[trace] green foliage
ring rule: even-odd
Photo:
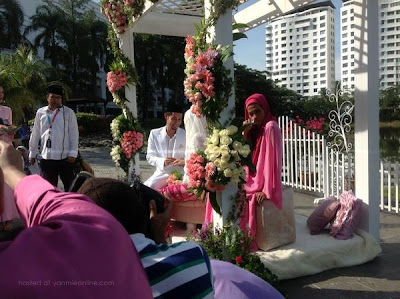
[[[14,49],[22,42],[24,41],[24,37],[21,33],[24,23],[24,13],[20,4],[18,0],[1,0],[0,3],[0,48]]]
[[[171,101],[183,107],[187,106],[187,101],[184,96],[183,88],[185,60],[184,59],[185,39],[181,37],[177,37],[143,34],[135,34],[135,60],[140,62],[136,67],[138,78],[137,92],[138,96],[137,101],[138,113],[141,117],[141,122],[147,122],[148,118],[154,116],[148,114],[148,110],[150,110],[155,106],[154,91],[154,86],[158,86],[161,92],[158,99],[163,112],[167,104],[167,97],[165,92],[167,88],[173,91]]]
[[[396,85],[388,88],[380,92],[380,121],[387,121],[400,120],[400,84]]]
[[[33,50],[23,46],[21,46],[12,54],[0,54],[0,84],[3,84],[5,91],[5,97],[6,103],[13,109],[14,121],[16,123],[25,116],[25,112],[33,110],[34,105],[45,100],[46,88],[48,84],[47,77],[52,73],[52,68],[43,61],[36,59],[36,54]]]
[[[279,86],[272,80],[266,78],[267,72],[251,69],[239,64],[235,64],[235,90],[236,116],[244,116],[244,102],[251,94],[258,93],[265,95],[270,105],[270,108],[273,114],[278,117],[284,115],[295,117],[295,113],[298,113],[302,98],[295,92]]]
[[[44,58],[50,59],[52,66],[56,68],[63,76],[63,80],[72,87],[72,93],[74,96],[97,97],[97,79],[96,74],[104,65],[105,57],[108,53],[106,45],[107,31],[107,25],[96,17],[96,13],[92,10],[87,9],[88,0],[64,0],[56,1],[44,0],[44,4],[38,7],[35,14],[31,18],[31,23],[25,30],[25,34],[32,32],[39,32],[33,43],[36,48],[42,47],[44,50]]]
[[[230,224],[221,229],[216,228],[214,233],[211,223],[209,226],[203,228],[193,235],[187,235],[188,239],[197,243],[204,247],[210,258],[227,261],[232,263],[251,272],[277,288],[279,287],[279,282],[278,277],[271,272],[261,261],[259,256],[250,252],[250,247],[252,242],[252,238],[241,230],[236,224]]]
[[[77,123],[78,121],[78,126],[81,127],[80,133],[86,134],[105,131],[108,127],[108,123],[105,119],[100,116],[96,114],[90,113],[76,113]]]

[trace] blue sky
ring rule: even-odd
[[[247,32],[246,31],[247,38],[235,42],[234,49],[235,57],[234,55],[235,62],[242,64],[254,69],[261,70],[265,70],[265,25],[260,26]],[[339,32],[340,26],[340,8],[342,4],[342,0],[332,0],[336,8],[335,15],[335,26],[336,32],[335,36],[336,42],[335,46],[336,58],[336,78],[338,79],[340,76],[340,36]],[[241,6],[243,8],[254,3],[259,0],[250,0]],[[321,2],[324,0],[319,0],[316,2]],[[99,2],[99,0],[94,0],[95,2]]]

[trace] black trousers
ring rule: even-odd
[[[48,181],[48,182],[57,187],[58,183],[58,177],[60,176],[61,180],[63,183],[65,191],[68,191],[72,182],[74,178],[74,163],[69,163],[66,159],[62,160],[50,160],[40,159],[40,165],[42,173],[42,177]]]

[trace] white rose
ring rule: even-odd
[[[230,149],[228,145],[221,145],[219,148],[221,153],[226,152],[228,152],[229,154],[230,150]]]
[[[239,150],[239,154],[243,156],[243,157],[247,157],[250,153],[251,152],[250,149],[249,145],[245,145]]]
[[[220,131],[219,134],[220,137],[226,136],[230,135],[227,133],[229,133],[227,129],[224,129]]]
[[[229,166],[229,162],[224,160],[221,160],[220,167],[223,171],[224,170],[228,168]]]
[[[224,145],[228,145],[232,143],[232,138],[231,138],[228,136],[222,136],[220,139],[221,144]]]
[[[215,159],[213,162],[216,167],[219,168],[221,163],[221,160],[219,159]]]
[[[236,126],[232,125],[231,125],[227,128],[228,134],[228,135],[232,135],[236,133],[238,130],[238,128]]]
[[[221,156],[221,160],[224,161],[229,162],[230,158],[231,160],[231,155],[229,153],[225,153],[225,151]]]
[[[231,169],[230,168],[226,168],[223,173],[224,173],[224,176],[227,177],[231,177],[233,173]]]
[[[238,141],[234,141],[233,143],[233,147],[236,151],[237,150],[241,149],[243,145],[242,144],[242,143]]]
[[[219,145],[219,137],[214,135],[212,135],[210,139],[210,143],[216,146]]]

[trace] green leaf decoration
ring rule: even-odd
[[[222,215],[219,204],[218,203],[216,197],[216,192],[209,192],[209,198],[211,205],[214,210],[215,211],[220,215]]]
[[[247,35],[243,33],[239,32],[235,32],[234,34],[233,32],[233,41],[235,41],[245,38],[247,38]]]

